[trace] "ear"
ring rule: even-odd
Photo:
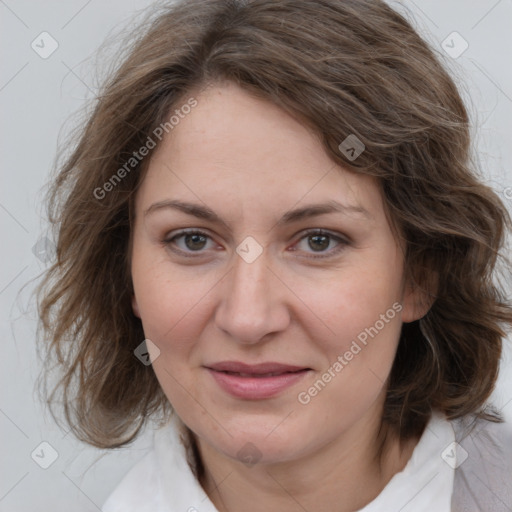
[[[418,320],[426,315],[432,306],[437,296],[438,286],[438,273],[434,271],[430,271],[428,277],[419,280],[409,278],[405,284],[402,303],[403,307],[402,314],[402,322],[407,323]]]
[[[132,294],[132,308],[133,312],[136,317],[141,318],[139,309],[136,297],[135,298],[135,294]]]

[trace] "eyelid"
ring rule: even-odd
[[[169,242],[174,239],[182,235],[191,234],[198,234],[212,238],[210,234],[207,231],[200,228],[183,228],[174,230],[166,234],[162,242]]]
[[[311,228],[300,231],[298,241],[307,236],[316,235],[327,235],[334,239],[336,239],[350,244],[350,239],[345,235],[340,234],[342,233],[338,233],[322,228]]]

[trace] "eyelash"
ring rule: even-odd
[[[314,235],[327,236],[332,240],[336,241],[338,244],[334,249],[313,255],[307,256],[307,258],[315,259],[332,257],[338,254],[346,246],[350,244],[349,239],[343,238],[323,229],[313,228],[305,231],[296,243],[298,243],[304,239]],[[197,251],[197,254],[193,254],[195,251],[183,251],[183,250],[170,247],[176,240],[187,235],[199,235],[211,239],[211,236],[206,232],[193,228],[182,230],[171,237],[167,238],[162,241],[163,245],[170,248],[172,251],[191,258],[202,256],[202,251]]]

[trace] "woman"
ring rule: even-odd
[[[511,431],[487,402],[496,381],[503,340],[512,321],[511,304],[492,278],[511,220],[499,197],[471,171],[468,115],[454,83],[431,50],[402,16],[380,1],[291,0],[238,2],[186,0],[162,9],[153,17],[104,89],[74,151],[61,170],[51,193],[51,217],[58,229],[57,259],[41,289],[41,320],[51,356],[57,356],[63,372],[60,384],[66,418],[78,438],[101,448],[115,448],[131,442],[150,418],[161,418],[153,449],[124,479],[103,507],[104,511],[407,510],[509,510],[512,506]]]

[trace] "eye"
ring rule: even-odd
[[[293,251],[298,250],[305,252],[321,253],[322,254],[309,256],[307,257],[327,257],[332,256],[342,250],[345,246],[349,244],[348,240],[327,231],[319,229],[313,229],[306,231],[305,235],[300,239],[298,243],[293,246]]]
[[[351,242],[343,238],[330,232],[320,229],[312,229],[306,231],[296,244],[295,244],[288,250],[293,251],[299,251],[310,253],[309,258],[324,258],[333,256],[342,250],[342,249]],[[191,257],[203,255],[206,250],[210,250],[214,248],[215,244],[210,235],[202,231],[192,228],[190,229],[182,230],[166,238],[162,243],[174,252]]]
[[[163,244],[167,246],[172,250],[176,252],[186,253],[188,256],[192,253],[201,253],[205,249],[212,249],[213,242],[211,238],[207,233],[194,229],[183,230],[170,237],[163,240]]]

